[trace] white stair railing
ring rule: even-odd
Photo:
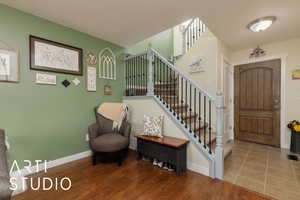
[[[183,35],[183,54],[184,54],[189,51],[189,50],[201,36],[206,30],[206,27],[204,23],[198,18],[195,18],[190,21],[190,22],[185,28],[182,33]]]

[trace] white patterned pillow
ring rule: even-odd
[[[163,130],[163,119],[164,119],[163,115],[156,117],[152,117],[144,115],[144,135],[154,136],[159,137],[163,137],[162,128]]]

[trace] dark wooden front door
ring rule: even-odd
[[[234,76],[235,82],[234,81],[235,88],[234,92],[235,96],[235,138],[241,140],[276,146],[280,146],[280,102],[281,62],[279,58],[278,60],[274,60],[235,66]]]

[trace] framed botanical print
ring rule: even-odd
[[[30,69],[35,70],[39,70],[55,72],[62,73],[77,75],[82,75],[83,71],[82,57],[83,53],[81,48],[74,47],[60,43],[48,40],[33,36],[30,36]]]
[[[112,86],[110,85],[104,85],[104,95],[112,95]]]
[[[16,50],[10,49],[0,49],[0,82],[19,82],[19,62],[18,53]]]
[[[87,79],[86,77],[87,83],[87,91],[94,92],[96,92],[97,84],[96,85],[97,78],[97,74],[96,69],[97,68],[93,67],[88,66],[87,69]]]

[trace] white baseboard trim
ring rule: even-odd
[[[93,152],[89,151],[84,151],[86,152],[83,152],[72,155],[54,160],[47,162],[47,169],[49,169],[58,166],[74,161],[87,157],[91,156]],[[41,164],[33,166],[28,169],[23,168],[18,171],[15,171],[10,174],[11,177],[27,176],[32,174],[40,172],[45,170],[45,166],[42,162]]]
[[[194,172],[202,174],[206,176],[209,176],[209,168],[207,168],[201,165],[189,162],[187,164],[187,169]]]

